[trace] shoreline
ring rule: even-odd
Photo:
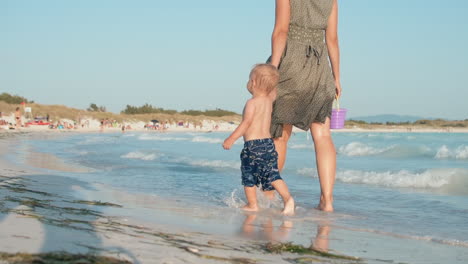
[[[259,241],[246,240],[240,237],[226,236],[200,232],[182,228],[171,227],[155,223],[138,220],[127,214],[125,208],[128,204],[113,204],[112,190],[64,176],[44,173],[43,169],[61,172],[66,164],[48,166],[61,159],[57,157],[43,160],[42,166],[38,170],[26,169],[20,164],[15,164],[5,159],[5,153],[11,151],[12,145],[24,135],[15,135],[7,139],[0,137],[0,202],[0,262],[22,257],[16,253],[27,253],[39,258],[39,253],[61,252],[65,254],[83,254],[87,256],[102,256],[135,263],[175,263],[290,263],[285,259],[295,259],[299,261],[305,257],[301,254],[282,252],[292,246],[279,244],[275,246]],[[329,254],[303,248],[306,254],[321,262],[327,262],[331,259],[337,259],[338,263],[354,263],[358,258]],[[129,200],[137,199],[131,194],[125,194]],[[35,167],[25,158],[28,167]]]
[[[409,133],[407,134],[416,133],[468,133],[468,128],[422,128],[418,127],[406,128],[356,128],[331,129],[332,133]],[[0,133],[19,133],[26,132],[51,133],[122,133],[121,128],[107,128],[103,130],[96,128],[62,129],[64,130],[30,127],[12,130],[4,129],[0,129]],[[209,129],[181,128],[162,130],[151,130],[140,128],[127,130],[123,133],[130,133],[134,132],[143,133],[175,133],[179,132],[202,133],[231,132],[236,128],[232,124],[231,127],[226,126],[217,130]],[[306,133],[308,132],[294,127],[293,130],[294,133]]]

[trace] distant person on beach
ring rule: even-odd
[[[280,176],[278,168],[277,158],[277,154],[273,140],[270,133],[270,127],[272,106],[276,92],[275,90],[278,83],[279,75],[277,70],[274,66],[267,64],[258,64],[252,69],[247,86],[248,91],[254,96],[246,102],[243,113],[243,120],[235,130],[223,143],[223,148],[229,150],[238,138],[243,136],[244,140],[244,147],[241,153],[241,162],[242,182],[247,200],[247,204],[243,209],[247,211],[259,211],[257,202],[256,189],[261,183],[263,191],[270,191],[275,190],[279,193],[283,200],[284,206],[282,213],[286,215],[290,215],[294,214],[295,204],[286,184]]]
[[[4,119],[3,121],[3,114],[4,113],[0,112],[0,126],[3,126],[8,125],[8,121],[7,123]]]
[[[21,121],[21,116],[22,116],[21,114],[20,107],[17,107],[15,113],[15,122],[16,122],[15,124],[16,128],[20,128],[22,126]]]
[[[276,0],[276,18],[274,30],[272,36],[272,52],[269,62],[279,70],[280,78],[277,96],[273,109],[271,127],[271,132],[278,154],[279,169],[282,170],[286,161],[287,144],[294,126],[306,131],[310,129],[315,147],[316,164],[320,182],[321,194],[317,209],[329,212],[333,211],[333,189],[336,171],[336,153],[330,131],[330,123],[333,101],[341,96],[340,72],[339,68],[340,61],[337,28],[338,20],[338,0]],[[271,191],[267,196],[273,196]]]

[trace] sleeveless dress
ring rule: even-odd
[[[273,105],[272,119],[270,131],[273,138],[281,137],[283,124],[291,124],[307,132],[313,122],[325,122],[327,117],[331,117],[332,107],[336,92],[336,88],[328,58],[328,52],[325,41],[325,31],[332,8],[333,0],[290,0],[291,8],[290,22],[287,43],[278,68],[280,76],[276,100]]]

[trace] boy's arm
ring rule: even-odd
[[[230,136],[225,140],[223,144],[223,148],[227,150],[231,148],[234,143],[239,137],[243,136],[252,123],[255,111],[255,107],[252,101],[250,99],[246,104],[243,113],[243,120]]]

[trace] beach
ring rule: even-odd
[[[256,214],[245,214],[239,208],[244,204],[238,173],[238,152],[242,142],[236,142],[233,151],[223,151],[220,146],[227,132],[184,132],[132,131],[124,133],[112,130],[106,133],[63,131],[14,132],[1,132],[1,188],[0,253],[36,253],[65,251],[70,253],[95,254],[136,263],[385,263],[464,263],[468,258],[468,245],[465,222],[467,198],[466,134],[362,132],[334,133],[339,157],[336,195],[337,213],[329,214],[314,210],[318,187],[313,165],[306,162],[307,155],[312,155],[313,147],[305,133],[297,133],[290,147],[291,160],[283,174],[299,204],[296,216],[284,217],[279,214],[281,207],[279,200],[271,203],[259,196],[264,210]],[[388,169],[398,165],[402,168]]]

